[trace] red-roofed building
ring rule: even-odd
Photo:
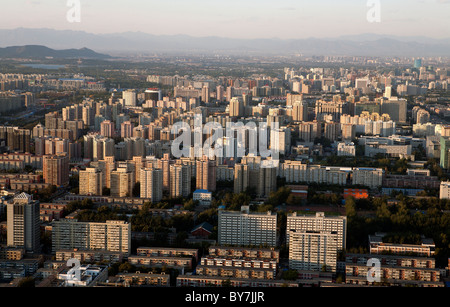
[[[343,195],[344,199],[349,198],[347,197],[352,197],[356,199],[367,199],[369,196],[368,190],[366,189],[344,189],[344,191]]]

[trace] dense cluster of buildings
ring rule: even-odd
[[[386,168],[358,166],[354,167],[324,166],[318,158],[338,156],[348,161],[363,154],[369,162],[381,158],[415,160],[418,152],[423,152],[426,157],[438,159],[442,168],[448,171],[450,163],[450,126],[433,120],[438,110],[408,96],[424,95],[437,89],[447,90],[448,72],[439,68],[418,67],[398,73],[379,74],[372,71],[327,68],[297,69],[286,68],[280,77],[255,76],[243,78],[196,76],[148,76],[147,81],[165,88],[111,90],[111,96],[105,100],[86,98],[81,102],[46,114],[44,120],[31,130],[4,125],[0,127],[0,184],[12,197],[2,199],[0,210],[7,212],[6,243],[0,247],[0,280],[10,281],[33,275],[41,286],[242,286],[261,287],[332,286],[338,275],[343,276],[347,285],[393,285],[442,286],[448,271],[436,267],[434,258],[435,242],[424,238],[421,245],[386,243],[381,235],[370,236],[367,254],[345,254],[347,246],[347,217],[342,215],[287,213],[286,224],[281,225],[278,211],[256,212],[243,205],[238,212],[219,208],[217,212],[217,225],[199,224],[185,241],[214,243],[200,253],[196,248],[151,247],[139,246],[133,255],[132,240],[155,238],[155,234],[133,232],[131,222],[114,220],[99,222],[78,220],[75,213],[65,216],[65,209],[69,202],[89,200],[99,206],[136,210],[149,203],[156,204],[168,199],[192,199],[198,203],[199,212],[210,207],[215,194],[225,186],[236,195],[250,191],[258,201],[267,200],[283,181],[293,194],[305,200],[309,184],[345,187],[344,197],[367,198],[371,195],[388,194],[397,189],[414,193],[424,190],[440,190],[440,198],[450,198],[450,183],[442,182],[419,162],[409,164],[406,173],[392,174]],[[88,77],[59,78],[37,75],[0,75],[0,113],[12,111],[33,103],[33,94],[43,90],[103,90],[104,84]],[[51,253],[54,258],[39,269],[37,258],[41,253],[41,231],[51,239]],[[163,219],[185,214],[187,210],[148,208],[148,214]],[[109,276],[106,264],[126,262],[138,270]],[[41,203],[33,199],[33,194],[50,187],[56,187],[53,202]],[[185,155],[175,156],[174,143],[182,135],[189,141],[180,147]],[[379,261],[379,279],[373,282],[370,277],[372,261]],[[167,235],[168,246],[178,240],[177,229]],[[75,271],[66,264],[75,260],[84,264]],[[297,272],[294,278],[284,279],[287,270]],[[285,259],[280,258],[280,245],[285,246]],[[176,280],[166,270],[179,270]],[[177,127],[180,122],[185,129],[182,134]],[[214,231],[218,240],[209,240]]]

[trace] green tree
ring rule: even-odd
[[[352,197],[347,197],[345,201],[345,208],[347,217],[355,217],[357,214],[356,207],[356,203],[354,198]]]

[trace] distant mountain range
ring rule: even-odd
[[[450,56],[450,39],[436,39],[425,37],[402,37],[385,35],[367,34],[342,36],[335,38],[278,39],[274,38],[260,39],[238,39],[218,37],[194,37],[186,35],[155,35],[139,32],[130,32],[111,34],[95,34],[79,31],[43,29],[31,29],[20,28],[11,30],[0,30],[0,47],[23,45],[43,45],[56,49],[65,49],[85,47],[104,53],[122,53],[129,52],[146,54],[167,52],[168,53],[212,53],[235,54],[293,54],[316,55],[369,56],[406,56],[411,57]]]
[[[25,46],[17,46],[2,48],[0,48],[0,58],[32,58],[41,59],[49,57],[58,59],[63,58],[72,58],[95,59],[106,59],[112,56],[97,53],[92,50],[86,48],[78,49],[57,50],[49,48],[44,46],[36,45],[27,45]]]

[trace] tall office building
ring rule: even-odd
[[[102,195],[103,191],[103,186],[104,182],[103,178],[103,174],[101,170],[96,168],[91,167],[86,169],[79,172],[79,195]]]
[[[40,206],[38,201],[33,201],[32,197],[26,193],[22,193],[15,196],[12,203],[7,203],[7,245],[14,247],[24,248],[26,252],[31,253],[39,252],[40,248]]]
[[[188,197],[191,192],[191,177],[190,166],[177,164],[170,166],[170,194],[172,198],[176,198],[181,196],[184,197]]]
[[[67,153],[59,153],[55,155],[47,155],[43,157],[43,174],[44,182],[58,187],[68,185],[69,181],[69,158]]]
[[[57,251],[66,250],[72,250],[76,249],[81,251],[92,250],[101,251],[120,252],[129,257],[131,250],[131,224],[124,221],[106,221],[105,223],[87,222],[81,222],[75,219],[63,219],[61,220],[52,222],[52,252],[54,255]]]
[[[295,231],[299,233],[308,231],[315,232],[336,232],[338,245],[338,250],[345,250],[346,246],[347,226],[347,220],[346,216],[326,216],[323,212],[319,212],[314,215],[298,215],[295,213],[290,214],[287,218],[287,233],[286,240],[287,244],[290,244],[290,232]]]
[[[248,245],[274,247],[277,245],[277,214],[269,211],[266,213],[250,213],[248,206],[242,206],[241,211],[229,211],[219,210],[218,233],[218,245],[250,246]]]
[[[415,59],[414,62],[414,68],[419,69],[422,67],[422,59]]]
[[[140,198],[150,199],[152,203],[161,202],[163,195],[163,172],[161,169],[149,168],[142,168],[140,174]]]

